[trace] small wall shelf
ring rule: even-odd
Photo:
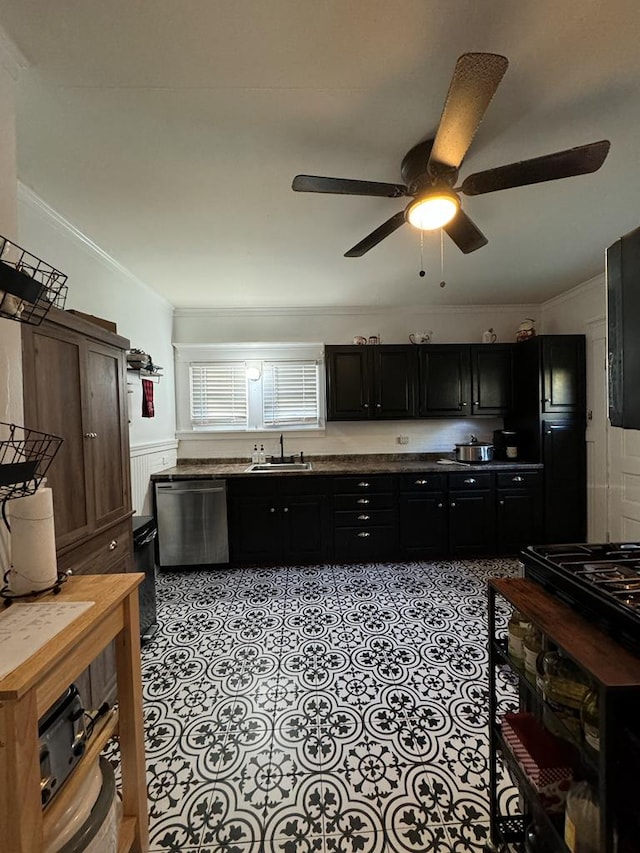
[[[128,366],[127,368],[127,372],[136,374],[141,378],[148,378],[152,380],[156,380],[156,384],[159,384],[159,380],[164,375],[160,372],[163,368],[156,365],[154,370],[150,370],[147,368],[135,368]]]

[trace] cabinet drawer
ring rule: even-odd
[[[346,494],[350,493],[355,494],[362,492],[392,492],[394,484],[392,475],[361,475],[354,477],[336,477],[333,481],[334,494]]]
[[[395,501],[394,495],[390,493],[382,494],[377,494],[366,493],[360,494],[338,495],[334,496],[334,508],[336,511],[359,510],[370,510],[389,509],[393,508]]]
[[[254,496],[275,495],[277,486],[278,478],[268,472],[267,474],[258,474],[247,477],[237,477],[229,478],[227,484],[228,494],[231,496]]]
[[[306,475],[290,476],[290,475],[279,477],[280,485],[280,491],[282,495],[323,495],[327,493],[327,478],[319,476],[304,474]]]
[[[400,490],[404,492],[410,492],[441,491],[445,489],[446,484],[445,475],[441,473],[420,473],[416,474],[410,474],[402,475],[399,479]]]
[[[334,523],[336,527],[358,527],[367,528],[371,526],[386,525],[391,525],[395,523],[395,514],[394,510],[370,510],[366,509],[350,511],[339,511],[334,513]]]
[[[497,484],[498,488],[533,488],[541,485],[542,481],[542,475],[540,471],[512,471],[497,473]]]
[[[366,529],[361,527],[339,528],[335,530],[335,557],[339,559],[364,561],[369,560],[383,559],[394,554],[397,549],[397,531],[395,526],[375,526]]]
[[[131,520],[127,519],[84,542],[79,546],[58,557],[58,565],[59,571],[71,570],[75,574],[100,574],[115,571],[131,571],[133,567],[133,545]],[[114,568],[117,563],[119,568]]]
[[[492,488],[494,476],[492,472],[477,472],[474,468],[466,472],[458,472],[449,474],[449,490],[483,490]]]

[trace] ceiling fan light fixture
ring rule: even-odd
[[[453,191],[445,190],[433,190],[417,198],[408,205],[405,215],[407,221],[413,226],[420,230],[435,230],[442,227],[451,221],[460,208],[460,202],[458,197]]]

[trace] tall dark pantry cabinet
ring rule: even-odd
[[[513,410],[505,419],[505,428],[518,431],[519,453],[523,458],[538,460],[544,464],[544,489],[543,502],[545,542],[581,542],[586,540],[586,446],[585,442],[586,410],[585,339],[582,335],[541,335],[517,344],[514,351],[515,397]]]

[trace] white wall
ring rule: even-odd
[[[176,310],[174,322],[174,342],[189,344],[243,341],[266,342],[321,341],[327,344],[352,342],[354,335],[379,335],[383,343],[406,343],[411,331],[429,331],[433,343],[480,342],[484,329],[493,328],[500,341],[513,341],[520,321],[526,317],[539,318],[539,306],[517,305],[426,308],[422,306],[395,309],[356,307],[349,309],[322,310],[306,309],[272,310],[262,309]],[[303,452],[308,455],[421,452],[449,452],[456,442],[468,440],[470,432],[491,440],[493,430],[502,427],[502,419],[445,419],[424,421],[384,421],[349,423],[327,423],[325,435],[310,435],[300,431],[286,435],[287,452]],[[234,437],[218,437],[198,436],[180,440],[179,457],[185,459],[227,458],[232,457],[248,458],[255,440],[264,441],[266,453],[277,452],[277,440],[272,433]],[[399,445],[399,435],[408,436],[408,444]]]

